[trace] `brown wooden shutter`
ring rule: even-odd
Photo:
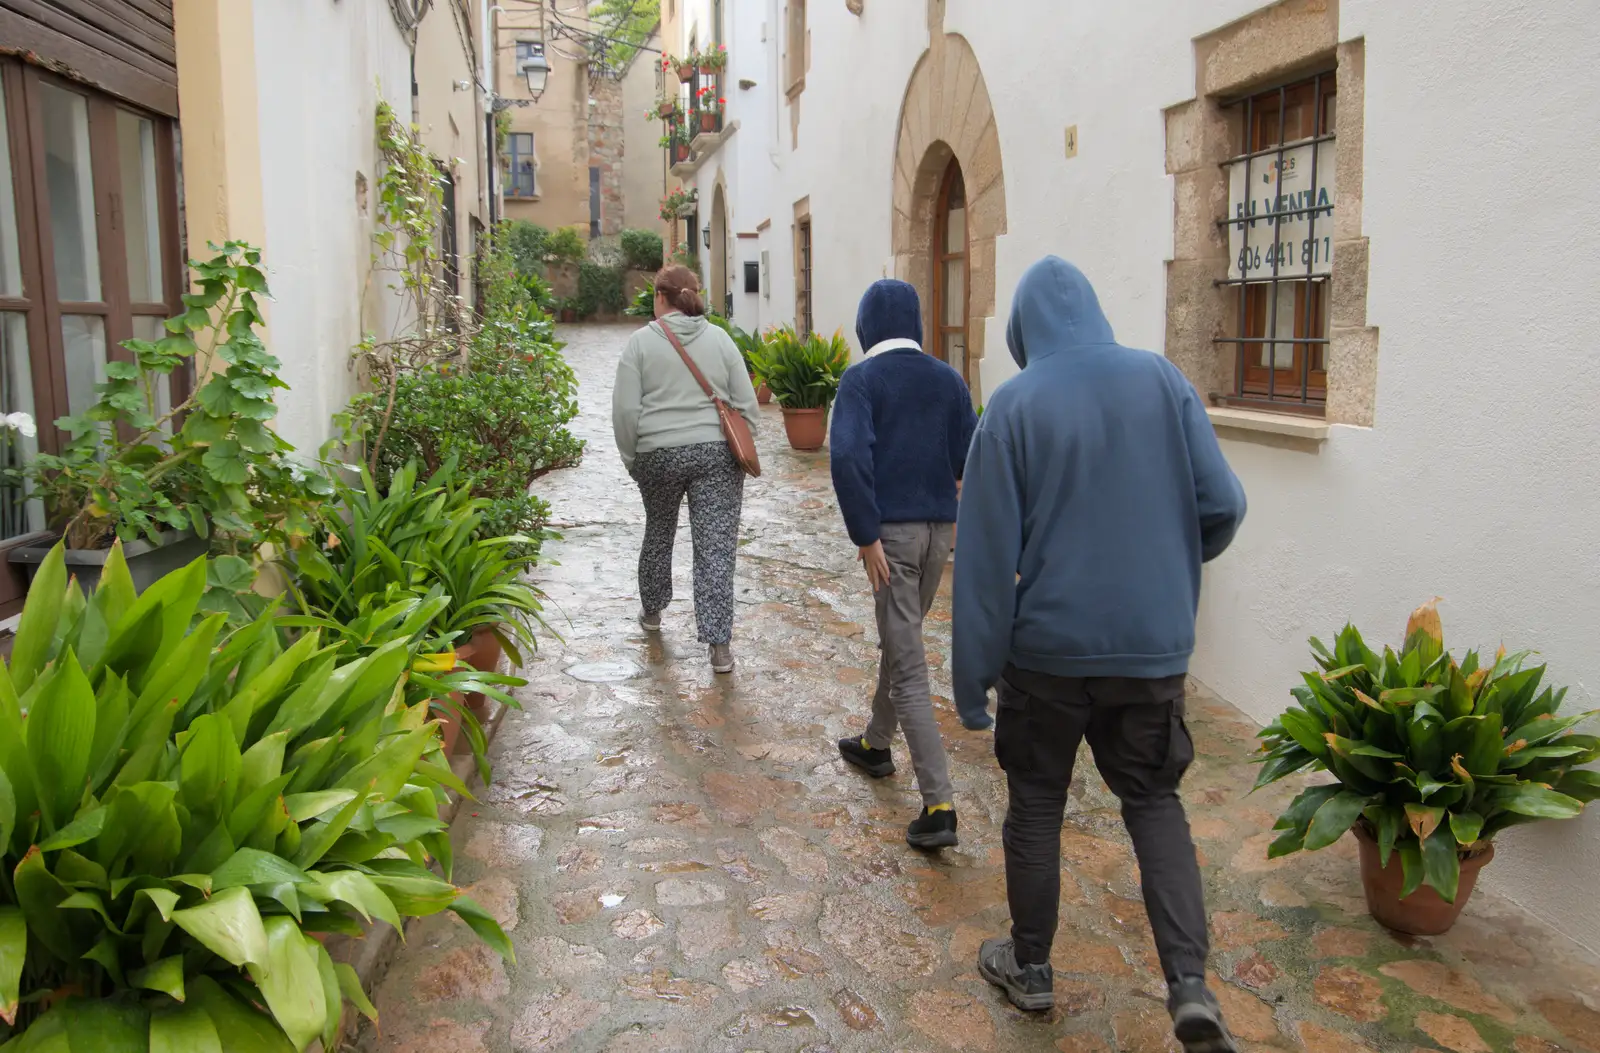
[[[178,115],[177,75],[172,0],[0,0],[0,53],[15,54],[69,78],[83,82],[164,116]]]

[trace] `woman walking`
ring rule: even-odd
[[[718,397],[756,428],[758,401],[738,348],[725,332],[707,321],[696,274],[676,264],[658,272],[655,287],[655,321],[632,335],[619,363],[613,395],[613,426],[617,446],[629,474],[640,486],[647,524],[639,563],[640,623],[647,632],[659,632],[661,613],[672,600],[672,557],[681,504],[688,498],[694,555],[694,604],[699,640],[708,645],[714,673],[730,673],[735,665],[731,650],[735,570],[744,475],[725,438],[717,409],[683,359],[673,337],[699,369]]]

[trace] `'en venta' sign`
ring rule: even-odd
[[[1300,277],[1330,274],[1333,256],[1333,209],[1335,201],[1335,142],[1329,141],[1290,147],[1282,152],[1233,163],[1229,173],[1229,279],[1264,279],[1274,277]],[[1293,213],[1267,219],[1274,213]]]

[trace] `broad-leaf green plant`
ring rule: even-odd
[[[1345,626],[1331,650],[1313,637],[1310,642],[1319,669],[1302,674],[1304,683],[1291,691],[1299,703],[1260,732],[1263,754],[1257,789],[1303,771],[1327,771],[1338,781],[1313,785],[1298,795],[1274,827],[1283,833],[1268,849],[1271,857],[1330,846],[1358,823],[1377,841],[1383,866],[1398,852],[1404,875],[1402,898],[1426,884],[1449,903],[1457,897],[1461,859],[1478,851],[1505,828],[1538,820],[1574,818],[1600,794],[1600,773],[1584,767],[1600,758],[1600,737],[1573,732],[1595,713],[1560,714],[1565,689],[1541,688],[1546,666],[1528,664],[1530,652],[1498,653],[1489,660],[1470,650],[1458,661],[1445,649],[1436,604],[1428,603],[1412,614],[1403,650],[1373,651],[1354,626]]]
[[[840,381],[849,364],[850,348],[841,331],[829,338],[814,333],[802,338],[790,327],[781,327],[770,332],[763,346],[746,360],[753,360],[755,377],[769,388],[779,405],[788,409],[828,409],[836,397]]]
[[[168,575],[138,595],[117,544],[97,588],[87,597],[69,580],[59,545],[39,568],[0,678],[0,1035],[12,1034],[6,1053],[204,1050],[286,1053],[319,1041],[331,1049],[343,1003],[373,1011],[352,970],[332,962],[315,933],[359,934],[370,919],[401,926],[405,918],[453,910],[503,956],[512,951],[498,924],[449,882],[452,854],[440,807],[447,789],[467,793],[442,757],[428,707],[404,699],[411,654],[402,640],[353,658],[315,630],[295,635],[274,611],[229,632],[223,614],[195,618],[207,577],[203,559]]]

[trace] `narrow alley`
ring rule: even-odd
[[[768,472],[746,490],[734,676],[714,680],[691,626],[687,524],[680,535],[675,602],[658,644],[637,630],[634,569],[642,522],[635,492],[612,449],[608,409],[612,370],[627,329],[588,326],[565,331],[583,402],[576,431],[590,443],[583,467],[544,481],[563,536],[538,574],[564,641],[549,640],[528,669],[523,711],[510,713],[494,747],[495,781],[455,824],[457,880],[497,916],[516,943],[517,963],[507,967],[451,914],[418,921],[376,995],[383,1028],[362,1034],[366,1053],[777,1051],[1156,1051],[1173,1048],[1132,856],[1113,798],[1085,762],[1064,833],[1062,921],[1055,951],[1057,1010],[1042,1019],[1017,1013],[975,973],[976,946],[1008,924],[999,837],[1005,797],[989,734],[962,730],[946,698],[935,699],[957,779],[962,846],[932,857],[906,847],[902,831],[919,804],[899,742],[900,777],[873,783],[844,767],[833,741],[861,724],[876,666],[869,591],[836,519],[825,456],[789,452],[773,406],[759,437]],[[1293,787],[1249,796],[1253,727],[1230,706],[1201,692],[1192,702],[1199,758],[1184,787],[1208,882],[1218,984],[1231,1024],[1250,1050],[1409,1051],[1432,1040],[1458,1051],[1600,1049],[1600,1018],[1577,997],[1600,986],[1600,968],[1493,897],[1481,894],[1449,937],[1399,940],[1367,918],[1351,845],[1269,863],[1270,826]],[[948,694],[948,598],[934,610],[934,692]]]

